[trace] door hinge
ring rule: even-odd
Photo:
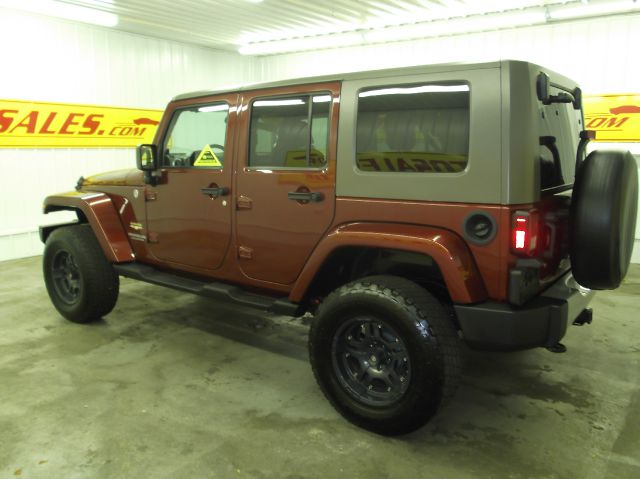
[[[252,207],[252,199],[246,196],[242,195],[240,195],[237,200],[237,209],[251,209]]]
[[[157,200],[157,193],[153,191],[145,190],[145,201],[147,201],[148,202]]]
[[[243,246],[239,246],[238,250],[238,254],[239,258],[248,259],[252,259],[252,257],[253,249],[249,247]]]

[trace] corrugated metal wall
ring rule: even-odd
[[[7,99],[31,100],[163,109],[172,96],[180,92],[218,87],[247,81],[255,78],[254,59],[194,46],[139,36],[109,29],[86,26],[34,16],[8,13],[3,9],[0,18],[0,43],[2,47],[2,67],[0,71],[0,97]],[[79,176],[110,170],[135,166],[134,149],[0,149],[0,260],[39,254],[43,249],[37,237],[37,226],[53,219],[40,214],[43,197],[50,193],[72,190]]]
[[[640,15],[631,15],[477,34],[331,50],[264,57],[260,59],[260,71],[263,80],[300,77],[339,72],[366,70],[418,64],[441,63],[456,61],[481,61],[501,59],[521,59],[541,64],[577,80],[582,86],[585,93],[640,93],[640,64],[637,53],[637,47],[640,43]],[[638,217],[633,261],[640,264],[640,217]],[[613,145],[628,148],[640,158],[640,144]]]

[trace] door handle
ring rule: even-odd
[[[211,197],[225,196],[229,194],[229,188],[227,187],[210,187],[206,188],[201,188],[201,192],[206,195],[213,196]]]
[[[318,202],[323,201],[324,197],[323,193],[319,192],[313,192],[295,191],[293,192],[288,192],[288,199],[295,201],[306,202]]]

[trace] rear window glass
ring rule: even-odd
[[[356,139],[356,163],[359,170],[371,172],[452,173],[462,172],[467,167],[469,146],[469,85],[463,82],[379,86],[359,91]]]
[[[579,141],[579,132],[582,128],[582,112],[573,108],[573,103],[553,103],[548,105],[540,105],[539,118],[540,137],[539,156],[541,190],[550,189],[561,186],[573,184],[575,173],[576,154]],[[551,92],[554,96],[559,93],[559,89],[553,88]]]

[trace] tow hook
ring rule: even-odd
[[[579,314],[573,322],[573,325],[580,326],[582,326],[586,324],[591,324],[593,317],[593,312],[591,308],[586,308]]]

